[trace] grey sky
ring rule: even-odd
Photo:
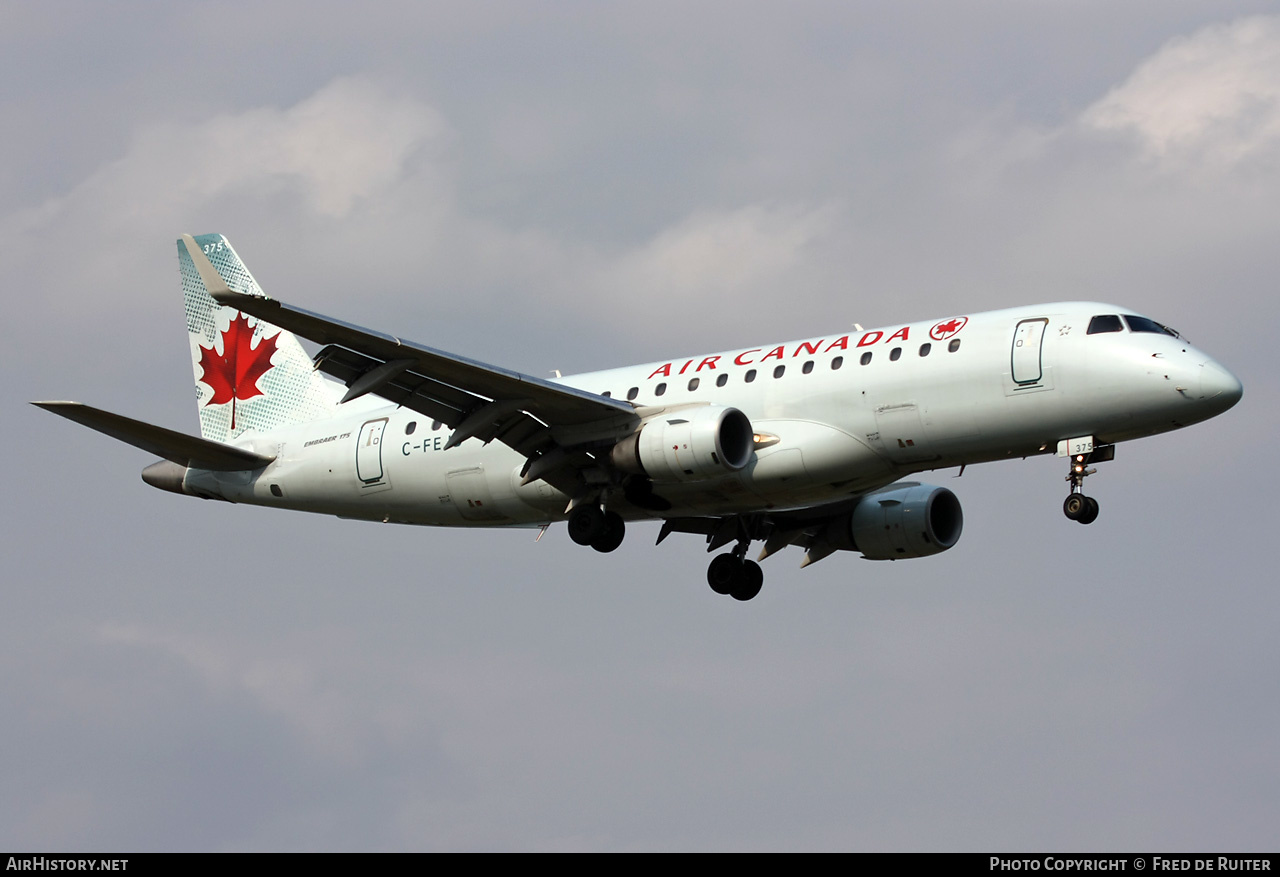
[[[0,334],[11,485],[2,532],[7,611],[0,613],[0,846],[28,849],[646,849],[1273,850],[1280,821],[1275,574],[1277,387],[1273,348],[1280,223],[1280,21],[1268,3],[428,4],[235,3],[175,5],[0,2],[0,267],[7,313]],[[958,547],[940,557],[884,564],[838,555],[800,572],[798,550],[768,560],[762,596],[741,606],[709,592],[702,544],[637,526],[613,556],[577,549],[565,535],[399,528],[193,501],[153,491],[137,478],[150,457],[24,405],[31,398],[74,398],[171,427],[196,431],[173,240],[179,233],[226,233],[268,293],[309,308],[533,374],[593,369],[873,325],[1070,297],[1115,301],[1177,327],[1243,379],[1243,403],[1206,425],[1120,447],[1089,485],[1103,513],[1087,530],[1063,520],[1061,462],[1043,458],[932,474],[964,503],[966,528]]]

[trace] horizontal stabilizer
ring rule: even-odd
[[[262,455],[135,420],[76,402],[62,401],[38,401],[31,404],[184,466],[215,471],[237,471],[261,469],[273,461],[274,457]]]

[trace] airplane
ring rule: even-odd
[[[923,471],[1055,453],[1069,462],[1064,515],[1084,525],[1097,519],[1100,505],[1082,489],[1095,464],[1114,459],[1115,444],[1196,424],[1230,409],[1243,395],[1239,379],[1168,327],[1116,305],[1087,302],[1043,304],[828,335],[552,379],[534,377],[321,316],[266,296],[224,236],[182,235],[177,244],[201,430],[199,438],[74,402],[31,403],[164,458],[141,472],[146,484],[179,494],[383,522],[436,526],[541,528],[564,520],[571,541],[606,553],[620,547],[629,521],[660,520],[659,543],[672,533],[700,534],[714,553],[706,575],[712,590],[744,602],[758,595],[764,580],[759,561],[794,544],[804,550],[803,567],[843,550],[874,560],[917,558],[944,552],[958,543],[964,521],[960,502],[950,489],[909,479]],[[757,561],[745,556],[756,540],[764,543]],[[311,358],[297,337],[320,345]]]

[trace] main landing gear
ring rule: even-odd
[[[764,576],[759,564],[745,558],[753,539],[768,539],[772,531],[772,524],[762,516],[736,516],[723,519],[707,535],[708,551],[714,551],[724,545],[735,544],[729,553],[719,555],[712,559],[707,570],[707,580],[712,590],[717,594],[730,596],[739,601],[749,601],[758,595],[762,588]]]
[[[760,593],[763,583],[763,572],[759,564],[744,557],[753,538],[763,538],[757,529],[752,529],[740,522],[735,522],[737,531],[730,531],[715,539],[709,536],[710,551],[737,539],[737,544],[729,553],[716,556],[709,565],[707,575],[708,583],[716,593],[730,596],[739,601],[749,601]],[[606,511],[597,499],[575,505],[568,515],[567,522],[570,539],[580,545],[588,545],[600,552],[611,552],[619,547],[625,535],[625,524],[621,516],[614,512]],[[664,530],[659,542],[668,531]]]
[[[758,563],[745,559],[745,544],[730,553],[716,556],[709,565],[707,574],[708,582],[713,591],[722,595],[728,595],[739,601],[748,601],[758,595],[763,585],[763,572]]]
[[[614,512],[607,512],[594,502],[575,507],[568,517],[568,527],[570,538],[579,545],[589,545],[596,550],[605,553],[612,552],[620,546],[625,536],[625,523],[621,516]]]
[[[1089,466],[1090,462],[1101,462],[1114,458],[1114,446],[1107,446],[1088,453],[1078,453],[1071,456],[1071,468],[1066,478],[1070,485],[1070,492],[1063,504],[1064,515],[1069,519],[1087,525],[1096,520],[1099,514],[1099,506],[1098,501],[1083,494],[1083,482],[1085,477],[1095,473],[1096,469]]]

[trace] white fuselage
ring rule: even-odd
[[[819,506],[865,493],[917,471],[1054,452],[1060,440],[1088,436],[1103,445],[1158,433],[1207,419],[1231,406],[1240,396],[1240,384],[1228,371],[1180,338],[1157,332],[1114,331],[1086,334],[1093,316],[1133,313],[1113,305],[1073,302],[1019,308],[767,345],[562,378],[560,383],[633,402],[642,413],[693,405],[731,406],[745,412],[758,438],[756,452],[742,471],[708,480],[655,484],[655,490],[673,506],[659,514],[621,505],[617,510],[629,518],[724,514]],[[243,502],[374,520],[446,526],[538,525],[563,519],[568,498],[540,479],[521,487],[523,457],[500,443],[470,439],[446,451],[449,430],[414,412],[365,399],[343,406],[351,413],[244,438],[236,444],[277,459],[254,473],[187,472],[187,491]]]

